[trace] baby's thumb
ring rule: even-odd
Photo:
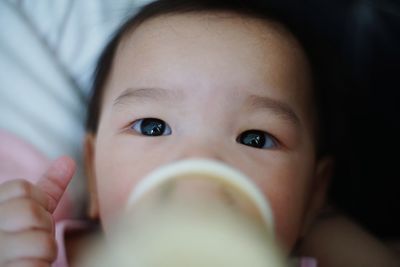
[[[51,165],[40,179],[36,185],[46,194],[48,201],[48,205],[47,210],[52,213],[53,213],[57,206],[61,198],[73,176],[74,175],[76,166],[74,161],[68,156],[63,156],[53,161]]]

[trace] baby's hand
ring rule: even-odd
[[[24,180],[14,180],[6,182],[0,185],[0,267],[49,267],[56,257],[57,251],[52,214],[61,198],[75,171],[75,164],[69,157],[62,157],[53,162],[52,164],[36,185]]]

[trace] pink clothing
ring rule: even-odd
[[[47,157],[36,147],[27,141],[15,134],[4,129],[0,129],[0,184],[7,181],[22,177],[35,185],[51,163],[51,160]],[[63,196],[57,208],[53,214],[53,217],[56,221],[68,218],[74,217],[74,211],[71,192],[66,191]]]
[[[56,261],[52,264],[52,267],[67,267],[69,266],[66,253],[65,242],[65,236],[67,231],[75,231],[85,229],[90,227],[92,225],[89,223],[84,221],[72,220],[64,220],[56,223],[55,235],[57,243],[58,251],[57,257]]]

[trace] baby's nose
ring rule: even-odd
[[[214,160],[221,162],[229,163],[229,147],[222,142],[217,142],[211,139],[203,140],[199,139],[195,140],[187,140],[180,146],[175,158],[176,161],[180,160],[198,158]]]

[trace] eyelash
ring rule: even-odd
[[[236,140],[237,142],[242,144],[248,146],[261,149],[275,149],[277,148],[279,143],[278,142],[276,138],[267,132],[260,130],[248,130],[244,132],[243,132],[238,136]],[[245,144],[245,142],[250,142],[249,144]]]
[[[144,118],[135,121],[130,125],[130,129],[136,131],[136,132],[145,136],[154,137],[168,135],[172,134],[172,132],[171,127],[162,120],[155,118]],[[151,132],[148,134],[143,134],[143,130],[147,130]]]
[[[141,135],[151,137],[155,137],[171,135],[172,133],[171,127],[164,121],[160,119],[154,118],[143,118],[137,120],[130,124],[129,129]],[[240,144],[260,149],[276,149],[279,145],[279,141],[272,135],[265,131],[252,129],[243,132],[237,137],[236,141]]]

